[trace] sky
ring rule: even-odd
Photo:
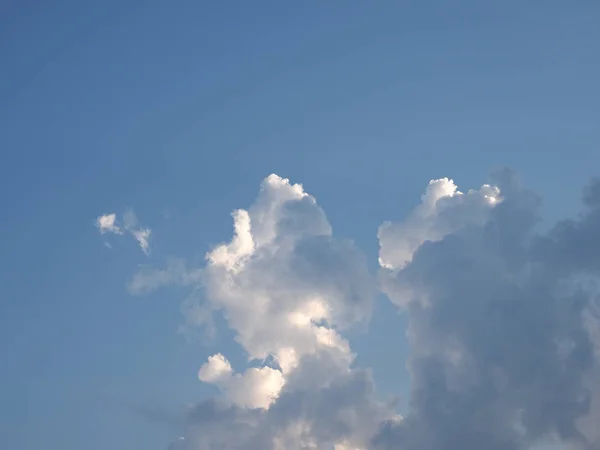
[[[600,441],[594,425],[600,418],[599,356],[600,184],[594,182],[600,145],[600,6],[596,1],[380,1],[274,2],[7,0],[0,2],[0,281],[0,437],[4,448],[152,450],[176,449],[465,450],[599,449]]]

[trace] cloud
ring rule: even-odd
[[[237,373],[223,354],[212,355],[199,369],[199,379],[220,387],[224,395],[220,401],[200,403],[191,415],[186,441],[195,448],[214,448],[281,449],[334,447],[339,448],[364,448],[382,420],[394,417],[393,407],[376,401],[373,384],[369,373],[352,365],[355,357],[341,331],[369,319],[376,288],[375,280],[368,270],[365,257],[351,242],[334,238],[328,219],[314,198],[300,186],[276,175],[271,175],[262,182],[258,198],[247,210],[238,209],[233,212],[233,235],[231,240],[217,246],[206,255],[206,265],[198,270],[171,263],[164,271],[136,275],[130,285],[139,292],[170,283],[187,284],[195,273],[203,294],[201,300],[194,296],[193,308],[183,308],[186,314],[202,312],[186,322],[200,324],[213,312],[221,312],[254,366]]]
[[[119,235],[123,235],[124,233],[123,229],[135,238],[144,254],[148,255],[150,250],[149,245],[149,241],[152,229],[138,226],[138,220],[132,210],[127,210],[123,216],[124,225],[122,229],[117,223],[116,213],[112,213],[100,216],[96,220],[96,226],[99,230],[101,234],[110,233]],[[109,248],[112,248],[109,242],[104,244]]]
[[[184,260],[172,258],[167,261],[166,269],[158,269],[150,267],[143,267],[140,271],[136,272],[128,283],[127,287],[130,293],[136,295],[148,293],[164,286],[173,285],[190,286],[201,282],[202,271],[198,269],[189,269]]]
[[[151,234],[150,228],[140,227],[139,222],[136,216],[132,210],[128,210],[124,213],[123,217],[125,229],[135,238],[139,245],[143,253],[147,255],[149,254],[149,241]]]
[[[209,358],[207,362],[200,369],[198,376],[201,381],[215,384],[220,387],[235,404],[247,408],[258,408],[267,409],[277,398],[285,382],[282,372],[270,367],[250,368],[243,374],[235,374],[228,360],[220,353]]]
[[[149,252],[149,239],[152,231],[148,228],[143,228],[141,229],[133,230],[129,230],[133,237],[137,240],[142,251],[144,253],[147,255]]]
[[[111,214],[101,215],[96,220],[96,226],[99,230],[101,234],[109,233],[120,234],[124,234],[120,228],[116,223],[116,214],[112,213]]]
[[[188,414],[186,438],[193,449],[245,449],[262,450],[331,449],[344,450],[367,449],[367,437],[375,433],[380,422],[393,416],[390,405],[383,405],[374,400],[373,383],[367,371],[357,369],[344,374],[338,374],[330,384],[319,389],[283,389],[278,399],[267,409],[249,409],[217,399],[206,400],[196,405]],[[303,375],[313,377],[306,370]]]
[[[168,450],[183,450],[189,448],[185,439],[185,437],[180,437],[169,446]]]
[[[493,173],[489,184],[462,193],[450,178],[431,180],[415,210],[399,223],[384,222],[379,229],[379,283],[368,270],[364,255],[351,242],[336,238],[323,210],[303,186],[272,174],[263,181],[257,198],[249,208],[233,211],[233,236],[207,253],[205,265],[193,268],[181,260],[171,259],[163,269],[142,268],[129,282],[129,291],[140,294],[171,284],[189,286],[191,294],[181,307],[188,327],[211,326],[212,314],[221,314],[249,359],[247,367],[234,368],[224,353],[217,353],[199,363],[198,379],[218,387],[220,396],[197,403],[184,415],[185,438],[176,441],[174,449],[321,450],[480,450],[524,450],[555,443],[571,450],[600,450],[600,280],[600,181],[592,182],[584,192],[582,213],[576,218],[559,222],[544,235],[537,231],[541,199],[523,186],[510,169]],[[369,371],[355,365],[355,355],[343,333],[354,325],[368,321],[378,288],[408,317],[410,400],[405,418],[396,415],[396,402],[380,400]],[[138,225],[131,217],[123,220],[127,227]],[[400,334],[388,336],[401,342]]]
[[[369,317],[375,288],[374,281],[368,271],[364,257],[351,243],[333,238],[331,228],[323,212],[313,197],[304,192],[303,187],[271,174],[262,184],[258,198],[248,211],[238,210],[234,212],[234,235],[231,241],[218,246],[208,254],[203,279],[206,297],[215,310],[223,311],[239,342],[253,359],[264,360],[271,357],[284,374],[292,371],[302,357],[324,351],[343,359],[346,364],[351,359],[348,345],[334,327],[343,328]]]
[[[392,301],[408,313],[409,323],[411,390],[410,412],[403,422],[384,425],[372,444],[375,449],[441,450],[448,449],[528,449],[537,444],[558,441],[579,449],[598,449],[599,441],[584,428],[585,420],[598,422],[600,416],[590,419],[590,383],[597,363],[589,330],[584,320],[594,295],[581,281],[583,275],[598,278],[600,239],[600,199],[597,184],[589,188],[584,214],[580,218],[559,223],[548,235],[535,234],[535,226],[538,220],[539,198],[522,187],[510,170],[495,174],[495,182],[471,194],[473,201],[453,201],[454,188],[442,189],[443,195],[431,195],[429,188],[418,210],[403,223],[383,226],[380,230],[382,285]],[[498,201],[485,201],[490,191]]]
[[[453,180],[445,178],[430,181],[418,207],[401,223],[385,222],[379,229],[378,236],[381,248],[379,262],[383,267],[400,269],[411,261],[415,251],[426,241],[438,241],[447,235],[471,225],[481,225],[486,221],[492,208],[501,201],[500,191],[497,186],[483,185],[479,190],[470,190],[465,194],[459,191]]]

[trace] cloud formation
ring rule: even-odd
[[[141,272],[130,281],[129,288],[134,292],[143,292],[171,283],[198,285],[202,287],[202,302],[196,297],[184,307],[187,322],[199,325],[208,321],[212,312],[221,312],[254,366],[237,373],[223,354],[212,355],[200,368],[198,376],[201,381],[219,386],[223,393],[222,399],[199,403],[190,414],[185,444],[195,449],[271,449],[320,448],[353,449],[365,447],[382,421],[396,417],[392,406],[377,401],[369,372],[352,366],[355,357],[341,331],[369,318],[377,284],[368,270],[365,258],[351,242],[334,238],[328,219],[314,198],[299,185],[275,175],[271,175],[262,182],[258,197],[249,209],[233,211],[234,231],[230,241],[217,246],[206,255],[206,265],[199,269],[191,269],[181,262],[170,262],[165,270]]]
[[[199,448],[238,448],[285,449],[351,445],[355,448],[365,446],[381,419],[394,417],[391,407],[376,402],[369,374],[352,366],[354,355],[340,331],[369,317],[376,285],[368,270],[364,256],[350,242],[335,239],[325,214],[303,187],[272,174],[263,181],[257,200],[248,210],[237,210],[233,213],[234,233],[231,241],[218,246],[208,253],[202,279],[206,300],[212,309],[222,311],[237,340],[252,360],[265,363],[236,374],[223,354],[214,355],[200,368],[199,379],[218,385],[223,391],[229,406],[225,407],[234,421],[243,421],[244,427],[233,436],[247,436],[225,442],[216,436],[208,437],[205,423],[196,419],[191,428],[202,438],[193,440]],[[210,403],[198,405],[198,411],[215,406]],[[330,395],[336,400],[327,402]],[[255,424],[248,429],[248,421]]]
[[[228,360],[221,354],[217,354],[210,357],[206,363],[200,368],[198,376],[201,381],[217,385],[224,391],[234,404],[251,409],[258,408],[267,409],[277,398],[285,382],[284,376],[281,371],[267,366],[248,369],[244,374],[235,374]]]
[[[422,203],[401,223],[384,222],[379,229],[378,236],[380,243],[380,265],[390,269],[400,269],[410,262],[415,251],[426,241],[438,241],[447,235],[471,225],[483,225],[488,218],[489,212],[501,199],[499,188],[488,184],[484,185],[478,190],[470,190],[465,194],[458,190],[452,179],[445,178],[430,181],[421,199]]]
[[[582,277],[599,277],[600,193],[596,183],[588,190],[584,213],[580,218],[559,223],[545,237],[535,233],[539,210],[540,199],[522,186],[509,170],[494,175],[494,188],[487,186],[473,193],[474,202],[446,202],[453,189],[445,190],[436,202],[444,201],[442,214],[430,215],[418,246],[411,245],[414,236],[412,215],[406,223],[394,225],[395,234],[389,233],[390,225],[384,225],[380,231],[383,287],[390,299],[409,314],[411,392],[410,413],[403,422],[385,425],[371,444],[376,449],[442,450],[449,449],[527,449],[546,442],[561,442],[577,449],[597,449],[600,442],[581,425],[589,416],[592,398],[589,387],[597,360],[585,316],[599,290],[590,290]],[[481,192],[500,192],[491,203]],[[430,209],[427,193],[419,209]]]
[[[190,268],[181,260],[170,260],[164,270],[143,270],[130,279],[129,290],[139,294],[170,284],[189,285],[194,291],[182,308],[188,326],[209,326],[212,313],[222,314],[252,365],[237,372],[223,353],[215,354],[199,365],[198,379],[218,386],[223,396],[200,402],[186,413],[185,436],[173,445],[180,449],[319,450],[480,450],[524,450],[555,442],[573,450],[600,450],[600,390],[600,182],[592,182],[584,192],[584,210],[579,217],[558,223],[546,234],[538,233],[540,198],[524,187],[510,170],[495,172],[487,185],[462,193],[448,177],[429,182],[419,206],[400,223],[383,223],[379,230],[379,283],[368,271],[364,255],[350,242],[336,238],[323,211],[302,186],[272,174],[263,181],[257,200],[247,209],[233,211],[233,238],[208,252],[204,267]],[[343,334],[349,327],[368,320],[378,287],[409,318],[406,333],[410,347],[411,396],[406,417],[396,415],[396,403],[378,398],[370,372],[355,365],[355,356]],[[402,340],[401,334],[389,338]]]
[[[331,228],[323,212],[313,197],[305,193],[301,185],[292,184],[274,174],[264,180],[257,200],[248,211],[238,210],[234,212],[234,236],[230,242],[218,246],[208,254],[203,278],[207,298],[213,307],[224,312],[230,325],[238,333],[236,338],[254,360],[272,357],[283,372],[291,371],[303,356],[314,354],[324,349],[333,353],[348,354],[347,342],[336,332],[334,327],[345,327],[368,317],[375,289],[375,283],[368,271],[365,258],[351,243],[333,238]]]
[[[124,226],[119,226],[115,212],[97,217],[95,224],[101,234],[110,233],[118,235],[123,235],[124,233],[123,229],[132,236],[134,237],[143,253],[147,255],[149,254],[149,241],[151,234],[151,228],[139,227],[137,218],[132,210],[127,210],[123,217]],[[104,244],[109,248],[112,248],[109,242]]]

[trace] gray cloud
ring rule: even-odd
[[[416,249],[409,264],[396,270],[383,269],[383,284],[392,301],[405,308],[409,314],[410,368],[412,385],[410,413],[403,423],[385,425],[373,442],[374,449],[400,448],[410,450],[490,449],[507,450],[527,449],[544,441],[559,440],[580,449],[599,448],[579,425],[589,413],[591,401],[589,382],[595,362],[594,349],[584,318],[593,297],[579,282],[581,274],[599,276],[600,190],[596,182],[586,190],[586,209],[580,218],[558,223],[547,236],[535,235],[540,199],[521,186],[510,171],[503,171],[494,177],[503,200],[490,210],[487,220],[454,230],[438,240],[425,242]],[[394,246],[394,241],[387,241],[382,246]]]
[[[377,431],[380,423],[393,415],[394,404],[384,405],[375,400],[374,387],[369,371],[355,370],[342,375],[338,372],[327,386],[309,388],[301,382],[303,377],[316,378],[311,369],[317,361],[302,363],[302,368],[295,378],[289,381],[276,402],[268,410],[243,408],[222,400],[211,399],[200,403],[188,414],[188,442],[193,443],[195,449],[256,449],[292,450],[309,449],[329,449],[334,448],[342,450],[360,448],[360,441],[364,442]]]

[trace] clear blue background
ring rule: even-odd
[[[210,246],[231,236],[231,209],[248,206],[255,196],[261,179],[273,171],[303,184],[322,204],[338,236],[354,238],[376,268],[376,229],[382,220],[402,218],[417,202],[429,178],[452,176],[463,189],[479,186],[493,167],[506,164],[518,169],[528,184],[545,195],[547,219],[576,213],[580,189],[589,176],[600,173],[600,4],[595,0],[415,1],[160,1],[3,0],[0,7],[0,447],[15,450],[164,449],[178,431],[157,418],[158,411],[195,400],[212,392],[194,378],[206,356],[217,350],[242,357],[225,332],[208,348],[175,334],[186,290],[165,290],[146,297],[131,297],[124,285],[139,263],[160,265],[169,254],[200,261]],[[378,303],[371,333],[351,336],[361,364],[373,367],[381,392],[406,395],[404,321],[384,302]],[[117,241],[110,252],[92,224],[98,214],[123,211],[132,206],[143,224],[154,229],[153,253],[147,259],[131,240]]]

